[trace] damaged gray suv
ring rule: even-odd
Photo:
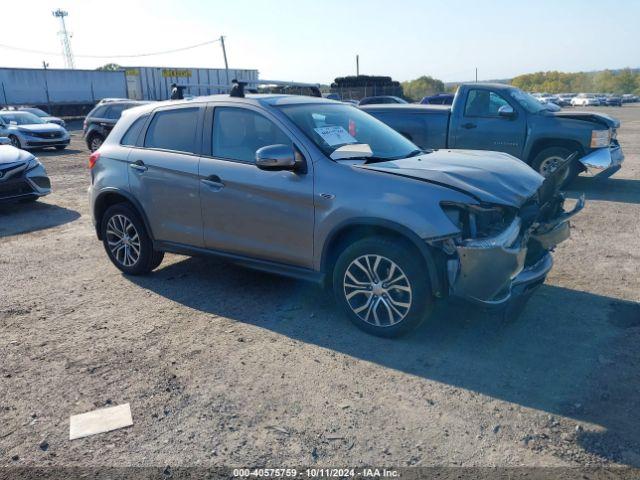
[[[91,176],[90,199],[97,235],[114,265],[128,275],[145,274],[159,266],[165,252],[193,255],[212,254],[253,268],[317,282],[332,290],[339,305],[356,325],[373,334],[392,337],[411,329],[428,317],[436,300],[454,296],[486,306],[504,308],[542,284],[552,265],[551,250],[570,235],[568,219],[583,207],[581,198],[571,213],[563,210],[564,199],[552,182],[508,154],[483,151],[423,151],[389,127],[355,107],[326,99],[281,95],[251,95],[236,97],[221,95],[182,101],[150,104],[126,111],[100,149],[90,157]]]

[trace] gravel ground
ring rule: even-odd
[[[93,231],[86,197],[88,152],[77,129],[67,152],[39,152],[52,178],[55,193],[32,205],[0,207],[0,465],[50,466],[192,465],[281,466],[310,465],[589,466],[621,464],[640,466],[640,157],[640,105],[597,109],[622,119],[619,137],[626,155],[626,165],[613,178],[599,182],[580,177],[568,195],[573,199],[583,190],[590,201],[574,222],[572,238],[556,249],[556,264],[546,284],[531,299],[519,319],[508,323],[466,307],[439,308],[435,319],[404,338],[386,341],[361,333],[339,314],[326,294],[311,285],[248,270],[214,260],[168,255],[159,270],[144,278],[127,278],[111,265]],[[134,427],[69,442],[69,416],[130,401]]]

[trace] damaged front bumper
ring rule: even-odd
[[[492,238],[466,240],[455,246],[455,253],[447,261],[447,275],[450,288],[450,295],[477,303],[487,307],[499,307],[508,303],[512,298],[529,293],[543,283],[553,264],[553,260],[549,251],[570,236],[569,219],[584,207],[584,196],[580,198],[571,212],[563,212],[551,220],[543,223],[535,223],[527,228],[523,228],[520,217],[515,217],[512,223],[500,234]]]
[[[599,178],[611,176],[620,169],[624,160],[624,155],[618,142],[611,144],[610,148],[599,148],[583,157],[578,160],[582,165],[586,176],[599,177]]]

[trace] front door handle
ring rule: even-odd
[[[135,162],[130,164],[129,167],[140,172],[144,172],[148,170],[148,168],[144,163],[142,160],[138,160]]]
[[[225,186],[221,179],[218,175],[209,175],[209,176],[201,180],[202,182],[203,183],[215,191],[217,191],[221,189]]]
[[[469,122],[469,123],[462,124],[461,127],[467,129],[472,129],[477,127],[477,125],[473,123]]]

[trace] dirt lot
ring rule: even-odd
[[[572,238],[557,248],[554,271],[517,320],[509,323],[467,308],[440,308],[435,319],[401,340],[383,340],[361,333],[336,311],[327,296],[312,285],[251,271],[214,260],[168,255],[156,273],[144,278],[127,278],[110,264],[92,228],[86,195],[88,153],[77,130],[67,152],[39,152],[51,176],[55,192],[34,205],[0,207],[0,465],[77,465],[266,466],[383,464],[391,466],[416,465],[511,466],[628,464],[640,466],[640,171],[640,107],[598,108],[623,120],[619,136],[627,157],[623,169],[607,181],[578,178],[569,197],[585,191],[589,202],[574,222]],[[69,442],[69,415],[130,401],[134,427]]]

